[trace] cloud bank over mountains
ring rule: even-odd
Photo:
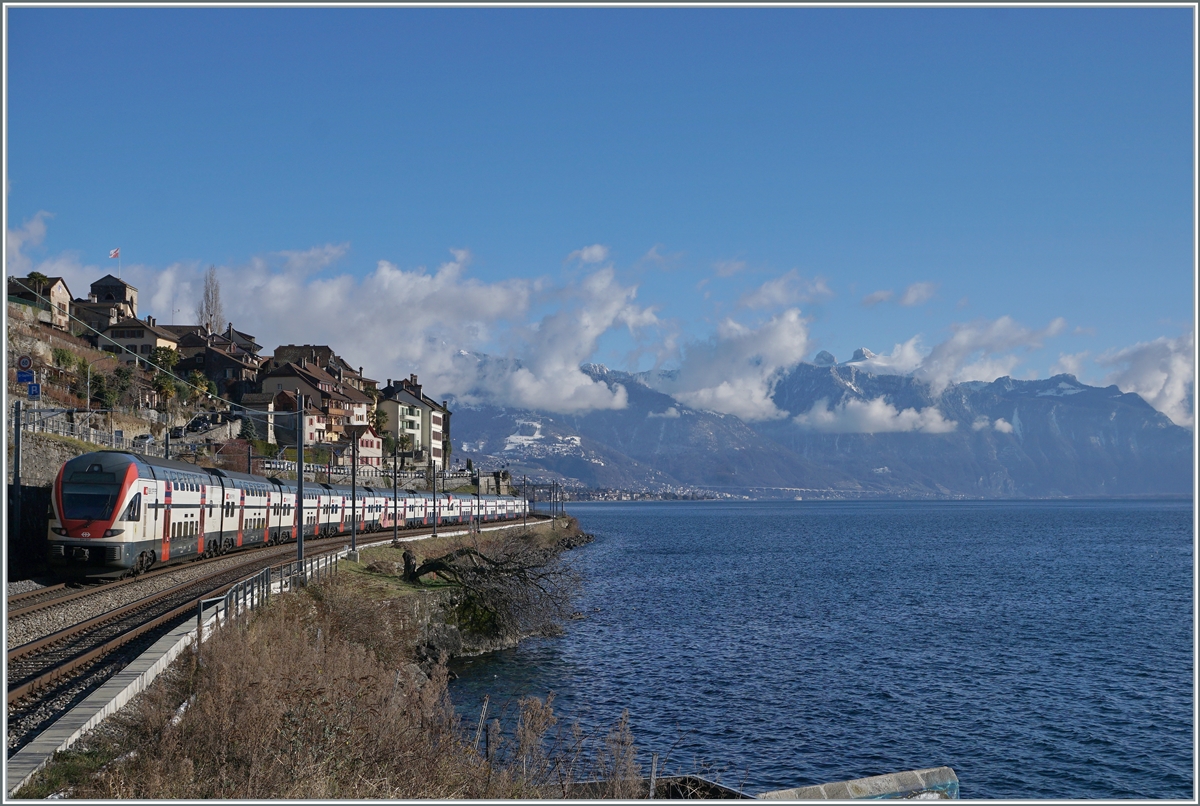
[[[217,267],[226,317],[269,348],[284,343],[325,343],[379,379],[416,372],[431,392],[473,402],[562,413],[625,408],[628,392],[583,374],[579,366],[593,360],[605,335],[622,330],[667,373],[652,373],[654,387],[690,407],[733,415],[750,422],[790,419],[798,428],[826,433],[943,432],[977,425],[953,422],[935,408],[898,409],[883,398],[789,412],[779,409],[771,397],[778,379],[812,356],[811,322],[801,307],[834,296],[827,279],[807,279],[794,270],[782,273],[738,298],[734,313],[716,321],[708,338],[682,339],[677,324],[660,318],[657,307],[638,300],[638,285],[621,281],[603,244],[573,250],[563,261],[573,267],[568,280],[513,278],[488,283],[470,276],[471,254],[451,249],[451,258],[434,268],[403,268],[383,259],[361,278],[338,267],[351,250],[345,243],[258,255],[242,265]],[[1068,324],[1060,317],[1037,329],[1005,316],[953,324],[948,337],[927,349],[917,334],[881,355],[866,353],[854,365],[876,374],[912,375],[938,393],[954,383],[1013,375],[1028,354],[1063,332]],[[1088,353],[1061,355],[1053,370],[1076,373],[1093,363],[1105,382],[1138,394],[1179,425],[1194,426],[1194,335],[1191,331],[1091,357]],[[140,289],[140,314],[156,315],[161,322],[191,323],[207,263],[177,262],[165,267],[123,264],[122,278]],[[6,234],[8,275],[23,276],[34,270],[65,279],[75,297],[85,297],[90,284],[117,265],[86,265],[72,252],[36,258],[52,215],[42,212]],[[937,292],[934,283],[914,283],[899,294],[878,290],[862,300],[868,306],[893,301],[902,306],[920,306]],[[739,261],[717,266],[718,275],[742,272],[746,265]],[[499,358],[493,361],[463,360],[481,352]],[[1001,431],[1012,426],[999,420],[986,426]]]

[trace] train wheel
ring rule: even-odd
[[[153,555],[147,552],[142,552],[134,563],[133,572],[135,576],[148,571],[155,561]]]

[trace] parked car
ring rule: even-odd
[[[139,434],[132,439],[132,443],[136,446],[146,446],[154,443],[154,438],[152,434],[147,433],[145,434]]]
[[[197,432],[207,430],[210,426],[210,420],[205,416],[201,416],[193,419],[187,426],[187,431]]]
[[[177,426],[170,429],[170,437],[173,439],[179,439],[184,437],[186,432],[184,426]]]

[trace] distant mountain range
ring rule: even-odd
[[[1192,431],[1176,425],[1137,395],[1083,384],[1069,374],[1031,382],[1010,379],[952,384],[936,395],[928,384],[908,376],[873,374],[850,362],[838,365],[818,355],[819,364],[801,364],[776,382],[772,398],[783,417],[748,423],[732,415],[693,409],[653,387],[668,385],[671,374],[631,374],[592,364],[581,367],[587,375],[612,387],[620,383],[627,391],[628,407],[571,415],[451,402],[455,458],[470,457],[486,469],[505,464],[517,475],[560,478],[571,486],[665,493],[711,493],[765,497],[1016,497],[1189,495],[1193,485]]]

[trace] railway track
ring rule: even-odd
[[[9,705],[67,676],[98,658],[152,630],[194,610],[196,600],[211,595],[247,576],[253,569],[262,567],[264,558],[255,558],[241,565],[220,570],[152,595],[8,651],[6,659],[9,679],[8,698]]]
[[[121,587],[141,583],[168,574],[230,560],[238,555],[227,554],[214,557],[170,565],[137,575],[113,581],[87,584],[82,588],[70,588],[64,583],[8,597],[7,618],[11,620],[94,595],[109,593]],[[273,557],[283,553],[284,547],[274,546],[259,550]],[[247,557],[254,556],[254,552],[247,552]]]
[[[11,755],[152,644],[159,637],[188,618],[194,618],[198,600],[223,594],[228,588],[256,572],[278,563],[281,557],[294,554],[295,544],[287,544],[263,551],[250,552],[243,563],[190,580],[18,646],[8,651],[8,751]],[[60,595],[47,602],[28,605],[43,610],[64,602],[150,578],[155,575],[193,568],[203,563],[232,559],[228,555],[211,560],[169,567],[134,578]],[[336,535],[331,539],[306,539],[306,555],[312,557],[341,549],[350,535]],[[360,544],[384,542],[390,538],[389,531],[360,534]],[[401,531],[401,539],[410,540],[430,535],[430,527]],[[21,595],[13,598],[27,602],[37,596]]]
[[[274,563],[280,555],[290,553],[286,546],[274,551],[255,552],[246,558],[246,562],[191,579],[9,650],[6,657],[9,686],[7,697],[10,705],[70,675],[101,657],[160,627],[168,628],[181,618],[194,614],[196,603],[201,599],[221,594],[233,584]],[[327,545],[313,547],[308,556],[315,557],[340,548],[341,544],[332,542]],[[179,571],[179,567],[164,570]]]
[[[67,588],[67,583],[60,583],[13,595],[6,598],[10,616],[15,605],[19,604],[23,606],[45,599],[51,601],[62,595],[61,591]]]

